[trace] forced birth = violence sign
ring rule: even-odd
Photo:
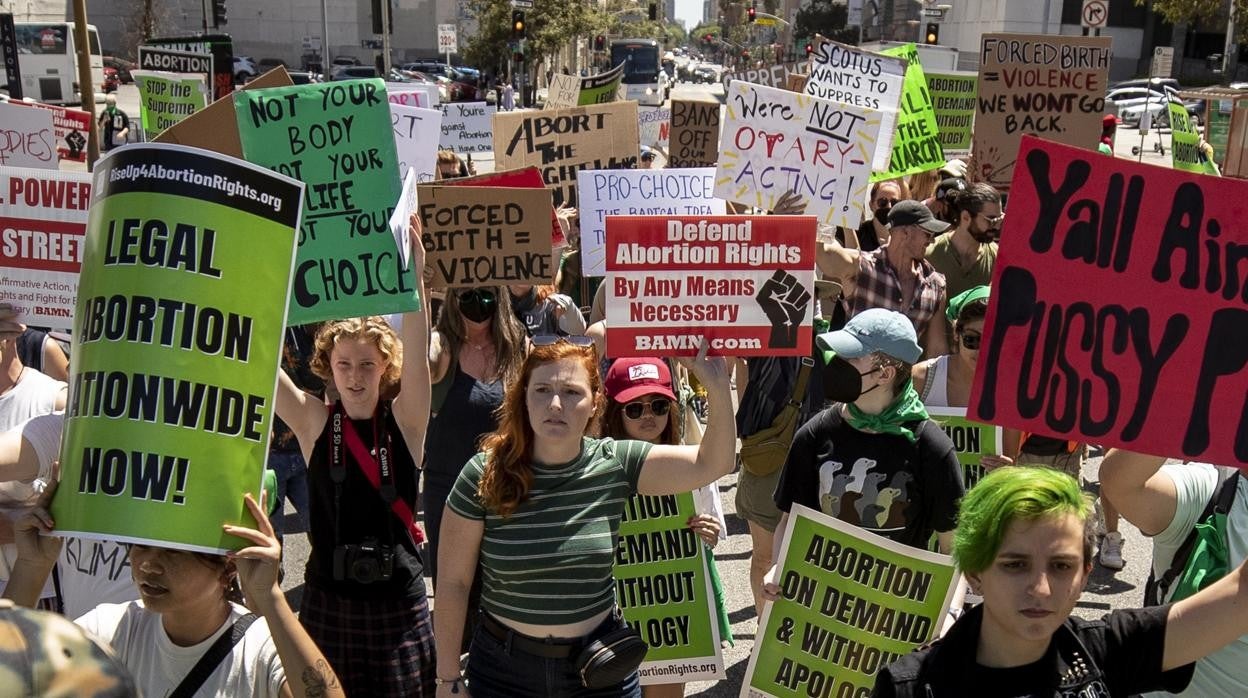
[[[434,271],[431,287],[470,287],[499,284],[545,284],[553,281],[554,273],[550,228],[551,192],[545,188],[532,189],[429,184],[418,187],[418,212],[423,226],[422,241],[427,254],[427,263]]]
[[[772,210],[779,199],[792,190],[807,200],[806,213],[817,216],[821,222],[856,228],[864,218],[864,203],[869,186],[872,156],[880,126],[881,114],[875,111],[772,88],[735,81],[729,87],[714,194],[723,199]]]
[[[1159,455],[1244,467],[1248,461],[1248,233],[1241,225],[1248,215],[1248,183],[1144,165],[1026,136],[1020,149],[1007,221],[994,274],[993,293],[968,414],[983,422]]]
[[[153,144],[129,146],[109,155],[95,171],[92,203],[73,328],[74,348],[70,395],[61,447],[61,484],[52,507],[59,533],[208,552],[242,548],[251,543],[222,532],[225,521],[255,526],[244,506],[243,493],[259,494],[274,411],[273,398],[286,315],[292,259],[300,215],[301,183],[242,161],[196,149]]]
[[[27,168],[0,167],[0,299],[10,302],[27,324],[60,328],[69,328],[76,299],[91,192],[91,176],[86,173]]]
[[[607,356],[696,356],[703,336],[708,340],[711,355],[742,356],[804,356],[809,353],[813,315],[815,218],[810,216],[759,217],[733,216],[608,216],[606,231]]]
[[[1033,35],[1029,34],[983,34],[981,46],[977,105],[972,144],[974,170],[969,176],[972,180],[984,181],[1003,191],[1011,185],[1020,140],[1024,134],[1038,135],[1050,141],[1094,149],[1099,141],[1111,55],[1111,37]]]
[[[410,311],[419,306],[410,273],[404,270],[388,224],[401,188],[390,110],[380,79],[240,91],[234,105],[244,158],[307,183],[303,220],[298,243],[298,257],[292,280],[290,319],[292,325],[345,317]],[[431,137],[436,141],[436,126]]]

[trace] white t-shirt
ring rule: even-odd
[[[1176,514],[1169,526],[1154,538],[1154,574],[1159,576],[1168,569],[1178,548],[1198,521],[1216,488],[1218,476],[1216,469],[1208,464],[1164,465],[1162,471],[1174,482],[1177,493]],[[1197,662],[1192,680],[1181,696],[1248,696],[1248,636],[1242,636],[1229,645]],[[1232,506],[1227,518],[1227,533],[1230,569],[1236,569],[1248,556],[1248,479],[1241,476]],[[1150,696],[1171,696],[1171,693],[1151,693]]]
[[[125,603],[139,598],[137,587],[132,583],[126,546],[116,542],[66,537],[57,564],[65,616],[75,618],[103,603]],[[20,426],[23,440],[36,452],[39,463],[39,471],[34,483],[5,483],[0,486],[17,496],[29,497],[32,503],[51,475],[52,464],[58,456],[64,420],[63,412],[33,418]],[[8,571],[16,557],[16,546],[5,545],[0,558],[0,579],[8,580]],[[53,583],[50,578],[41,595],[45,598],[55,595]],[[13,489],[20,486],[29,490],[23,494]],[[0,591],[5,582],[0,581]]]
[[[220,629],[204,641],[189,647],[176,646],[164,631],[159,614],[147,611],[139,600],[125,604],[104,604],[77,619],[76,623],[110,645],[133,675],[143,695],[151,697],[167,696],[174,690],[221,634],[248,610],[232,603],[232,612]],[[287,679],[265,619],[257,618],[242,639],[209,676],[195,695],[239,698],[276,696]]]
[[[0,396],[0,431],[7,431],[33,417],[53,412],[56,401],[62,390],[66,388],[66,383],[52,378],[31,367],[24,367],[17,383],[7,392]]]
[[[52,465],[58,456],[63,420],[63,413],[36,415],[8,429],[20,430],[22,437],[35,451],[40,466],[34,479],[29,482],[14,481],[0,482],[0,514],[15,521],[21,517],[33,506],[51,478]],[[17,556],[16,544],[0,544],[0,593],[6,585]],[[54,584],[50,578],[41,592],[41,599],[55,596]],[[19,383],[19,387],[40,379],[26,377]],[[58,385],[63,384],[35,372],[39,376]],[[1,401],[14,393],[10,393],[0,397]]]

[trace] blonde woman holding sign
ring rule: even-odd
[[[298,389],[286,373],[279,373],[276,410],[295,434],[308,464],[311,546],[300,618],[339,676],[348,696],[432,695],[434,689],[432,632],[424,582],[424,563],[418,546],[425,537],[413,520],[417,495],[418,468],[422,460],[430,407],[430,368],[423,355],[428,339],[428,322],[423,307],[402,316],[402,340],[380,316],[327,322],[316,335],[312,370],[332,385],[339,399],[330,406]],[[424,252],[415,215],[409,225],[413,282],[423,301],[425,294],[423,279]],[[402,380],[396,397],[383,401],[381,395]]]

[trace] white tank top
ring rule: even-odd
[[[948,374],[948,361],[952,355],[944,355],[928,361],[926,379],[922,398],[923,404],[934,407],[949,407],[947,390]]]

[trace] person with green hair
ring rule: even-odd
[[[877,698],[967,696],[1126,696],[1151,690],[1182,691],[1191,679],[1194,662],[1248,632],[1248,572],[1243,564],[1204,590],[1175,604],[1115,611],[1094,622],[1070,616],[1091,574],[1095,536],[1091,502],[1072,476],[1044,467],[1005,467],[989,473],[961,501],[952,557],[984,602],[961,616],[942,638],[903,657],[879,671],[873,695]]]
[[[824,353],[823,385],[825,396],[837,402],[815,415],[796,432],[774,495],[775,504],[782,513],[776,531],[783,531],[793,504],[802,504],[840,520],[913,547],[925,549],[934,532],[943,552],[951,546],[958,499],[964,494],[962,471],[950,438],[929,417],[911,381],[912,364],[923,355],[912,322],[899,312],[873,307],[854,316],[842,329],[817,336],[816,343]],[[773,566],[765,579],[761,592],[764,599],[775,600],[778,595]],[[772,560],[779,560],[782,536],[776,536]]]

